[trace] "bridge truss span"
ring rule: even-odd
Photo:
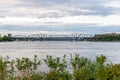
[[[84,41],[88,39],[89,38],[94,37],[92,35],[88,34],[72,33],[74,34],[52,34],[38,33],[39,34],[35,34],[23,35],[17,35],[11,36],[15,39],[13,40],[26,41],[77,41],[75,42],[80,41]]]

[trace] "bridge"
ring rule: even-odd
[[[75,42],[80,41],[86,41],[90,39],[92,37],[94,37],[92,35],[88,34],[72,33],[74,34],[50,34],[38,33],[40,34],[36,34],[22,35],[14,35],[10,36],[14,39],[12,40],[19,41],[77,41]]]

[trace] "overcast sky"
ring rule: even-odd
[[[94,34],[97,33],[119,32],[120,32],[120,0],[0,0],[0,32],[68,32],[66,33],[73,32],[77,32]]]

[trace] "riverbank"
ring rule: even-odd
[[[0,59],[0,80],[120,80],[120,64],[113,64],[107,60],[105,56],[102,55],[98,57],[93,61],[84,57],[81,57],[77,54],[75,54],[73,58],[72,54],[68,63],[68,59],[66,62],[66,55],[65,55],[61,58],[58,57],[46,56],[46,58],[42,60],[38,60],[37,56],[35,55],[33,59],[34,60],[32,60],[28,58],[24,57],[20,59],[21,58],[15,58],[17,59],[10,60],[9,57],[3,58]],[[42,66],[43,64],[47,65],[49,69],[49,71],[47,72],[43,72],[38,70],[39,66]],[[73,71],[72,72],[71,74],[69,70]]]

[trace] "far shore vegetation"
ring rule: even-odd
[[[3,42],[8,41],[13,41],[13,39],[12,38],[5,35],[6,36],[0,37],[0,42],[2,42],[5,41]]]
[[[66,55],[63,56],[63,58],[55,57],[49,56],[51,55],[46,56],[46,58],[42,60],[39,60],[36,54],[32,60],[26,57],[13,59],[14,60],[9,59],[9,57],[4,58],[0,58],[0,80],[120,80],[120,64],[113,64],[107,60],[107,58],[103,55],[102,55],[98,57],[93,61],[87,58],[83,57],[80,57],[77,53],[76,55],[75,53],[74,58],[72,54],[70,60],[66,60]],[[49,71],[47,72],[43,72],[38,69],[43,64],[47,65],[49,69]],[[73,72],[70,72],[71,71]]]
[[[114,33],[110,33],[108,34],[98,34],[93,37],[92,41],[120,41],[120,34]]]

